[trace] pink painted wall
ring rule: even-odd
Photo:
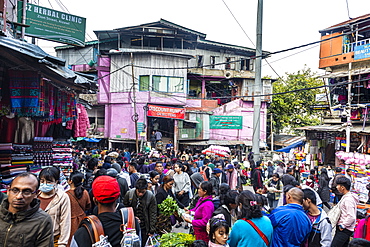
[[[239,130],[231,129],[232,130],[224,129],[210,129],[210,140],[230,140],[251,141],[253,136],[253,102],[246,102],[239,99],[228,103],[215,109],[213,115],[243,116],[243,128]],[[266,140],[266,114],[267,110],[266,107],[266,103],[262,102],[261,110],[260,129],[261,127],[260,139],[264,141]]]
[[[135,125],[131,118],[134,114],[134,110],[131,104],[112,104],[106,105],[105,112],[105,137],[114,138],[135,139]],[[139,117],[138,122],[144,122],[144,109],[143,107],[147,104],[137,104],[137,112]]]

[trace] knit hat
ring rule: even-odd
[[[100,176],[95,179],[92,185],[92,189],[93,195],[96,199],[98,202],[105,203],[111,203],[113,202],[119,197],[120,193],[120,189],[117,180],[114,178],[109,176],[103,175],[104,176]]]
[[[199,172],[192,174],[190,177],[190,178],[192,181],[196,186],[198,188],[200,183],[204,181],[204,179],[202,175],[203,174],[201,174]]]

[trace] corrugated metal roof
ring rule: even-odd
[[[57,57],[52,56],[42,50],[39,46],[16,39],[8,37],[0,37],[0,58],[10,67],[19,66],[23,66],[35,71],[41,72],[45,77],[62,86],[71,88],[78,91],[86,90],[87,88],[80,84],[75,83],[77,76],[80,83],[84,81],[89,84],[87,80],[80,76],[78,76],[72,71],[65,67],[65,60]]]
[[[288,146],[301,141],[305,141],[306,139],[306,137],[304,136],[296,136],[285,140],[281,142],[274,142],[274,145],[281,146]]]
[[[315,131],[341,132],[346,130],[346,126],[340,125],[320,125],[316,126],[309,126],[299,127],[295,129],[312,131],[317,130]],[[363,125],[353,125],[351,128],[351,132],[358,133],[370,133],[370,126],[367,126],[363,127]]]
[[[344,71],[334,72],[332,73],[320,76],[318,77],[321,78],[330,78],[345,77],[349,75],[349,71],[348,70]],[[361,74],[370,73],[370,68],[362,68],[354,70],[351,71],[351,75],[357,75]]]
[[[322,32],[328,31],[333,29],[347,26],[347,25],[361,21],[361,20],[370,19],[370,14],[367,14],[354,18],[351,19],[337,24],[329,27],[325,29],[319,31]]]

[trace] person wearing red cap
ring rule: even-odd
[[[96,178],[93,183],[92,186],[93,199],[98,208],[98,217],[102,224],[104,231],[105,235],[108,236],[108,242],[114,247],[121,247],[120,242],[123,236],[122,232],[120,231],[120,227],[122,223],[122,218],[120,210],[116,208],[117,204],[117,200],[120,195],[120,188],[118,183],[116,179],[109,176],[103,175]],[[92,245],[88,232],[85,227],[80,227],[73,236],[70,247],[91,247]],[[140,226],[137,220],[135,220],[136,231],[139,236],[140,230]]]

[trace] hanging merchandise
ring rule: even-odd
[[[15,133],[15,143],[20,143],[24,144],[25,143],[29,143],[33,140],[34,136],[34,124],[32,119],[28,117],[19,117],[17,123],[17,129]]]
[[[87,112],[85,107],[81,104],[77,104],[77,112],[78,118],[74,121],[73,122],[71,121],[67,122],[67,129],[72,129],[72,124],[73,126],[74,132],[73,136],[76,137],[86,137],[87,135],[87,131],[90,127],[90,124]]]
[[[10,92],[11,104],[12,112],[17,114],[19,116],[40,116],[43,114],[39,110],[40,83],[40,77],[38,73],[33,71],[28,71],[10,70],[8,71],[10,86],[9,84]]]

